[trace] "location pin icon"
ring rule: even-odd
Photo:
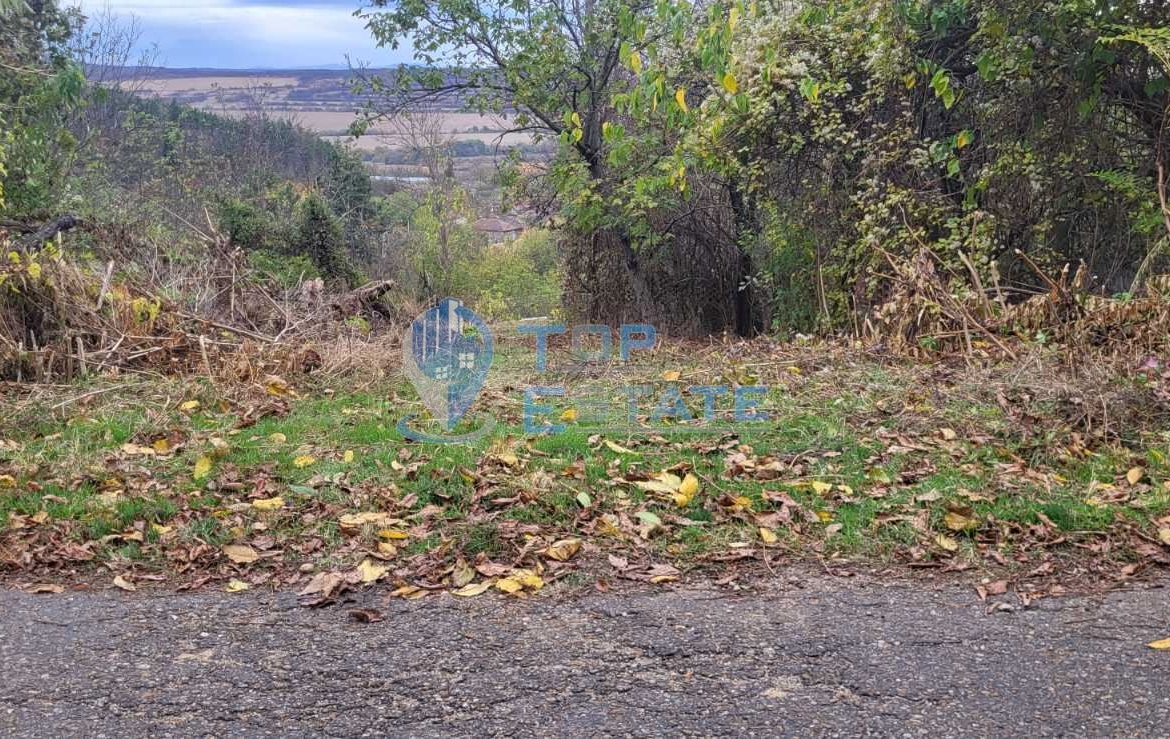
[[[493,338],[489,328],[480,316],[454,298],[446,298],[435,306],[419,315],[408,328],[402,342],[404,371],[433,417],[450,432],[470,408],[483,386],[492,360]]]

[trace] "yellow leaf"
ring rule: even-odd
[[[525,588],[517,579],[511,577],[499,579],[495,583],[495,587],[500,590],[506,593],[513,594],[520,592]]]
[[[733,95],[737,93],[738,87],[737,81],[735,77],[731,72],[727,72],[722,79],[722,86],[728,93]]]
[[[226,592],[233,593],[242,592],[248,590],[250,586],[245,582],[238,579],[232,578],[224,588]]]
[[[270,441],[276,444],[282,444],[286,442],[287,438],[285,434],[279,432],[275,432],[268,437]]]
[[[813,481],[811,484],[812,489],[818,494],[822,495],[831,491],[832,489],[832,485],[821,481]]]
[[[392,529],[385,529],[377,532],[377,534],[380,538],[391,540],[403,540],[409,538],[409,534],[404,531]]]
[[[27,266],[28,273],[34,280],[40,278],[42,273],[41,265],[37,262],[30,262]]]
[[[607,448],[616,453],[621,454],[638,454],[638,452],[627,448],[605,439],[604,443]]]
[[[268,394],[275,396],[295,396],[295,393],[284,379],[278,376],[270,376],[265,379],[265,388]]]
[[[944,523],[950,529],[956,531],[961,531],[975,528],[978,524],[977,520],[956,511],[948,511],[944,516]]]
[[[943,534],[938,534],[935,539],[935,543],[941,548],[947,551],[952,552],[957,551],[959,547],[958,542],[954,539]]]
[[[146,455],[151,456],[157,453],[155,447],[147,447],[132,443],[125,443],[121,446],[121,450],[124,454],[131,455]]]
[[[740,20],[740,12],[738,7],[734,6],[729,11],[728,22],[729,30],[734,31]]]
[[[822,510],[817,510],[816,514],[821,521],[826,523],[833,520],[833,516],[831,512]]]
[[[1161,528],[1158,532],[1158,536],[1160,541],[1165,545],[1170,546],[1170,528]]]
[[[509,467],[516,466],[519,462],[517,455],[509,452],[498,455],[498,459]]]
[[[346,450],[343,455],[343,459],[344,463],[353,463],[355,456],[353,450]]]
[[[662,379],[666,381],[671,382],[679,381],[681,376],[680,371],[674,370],[670,370],[662,372]]]
[[[802,371],[799,367],[795,366],[790,366],[786,367],[786,372],[798,376],[802,375]]]
[[[452,595],[464,597],[474,597],[482,594],[492,587],[493,582],[489,580],[483,582],[468,584],[458,589],[451,591]]]
[[[117,575],[113,580],[113,584],[120,589],[129,592],[133,592],[137,589],[135,585],[126,579],[121,575]]]
[[[152,531],[158,535],[158,536],[162,536],[172,531],[172,527],[153,523],[151,526]]]
[[[688,473],[679,485],[677,491],[673,497],[676,504],[680,507],[684,507],[690,504],[693,499],[700,489],[698,478],[692,473]]]
[[[1170,638],[1167,638],[1155,641],[1148,644],[1150,648],[1158,650],[1165,650],[1170,649]]]
[[[377,549],[379,555],[385,558],[390,558],[396,556],[398,550],[394,545],[388,542],[378,542]]]
[[[564,539],[556,541],[548,547],[541,551],[542,555],[553,560],[563,562],[569,560],[578,553],[582,545],[582,540],[573,538],[574,539]]]
[[[385,566],[377,564],[373,559],[365,558],[357,569],[362,583],[372,583],[377,581],[387,573],[389,568]]]
[[[578,411],[573,408],[569,408],[564,411],[560,414],[559,419],[563,421],[570,422],[576,421],[578,417]]]
[[[956,148],[962,149],[971,143],[973,141],[971,132],[967,130],[963,130],[956,136]]]
[[[950,428],[944,427],[939,429],[939,433],[944,440],[950,441],[956,439],[956,432]]]
[[[686,93],[685,89],[680,87],[676,91],[674,96],[677,104],[683,113],[687,113],[689,109],[686,100]]]
[[[259,555],[250,545],[224,545],[222,550],[227,557],[233,562],[239,564],[248,564],[259,560]]]
[[[315,463],[315,457],[308,455],[302,455],[295,458],[293,461],[294,466],[298,468],[303,468]]]
[[[194,480],[200,480],[208,476],[212,466],[212,462],[211,458],[205,455],[200,457],[195,463],[193,473]]]
[[[199,400],[189,400],[184,402],[180,406],[180,410],[184,412],[190,412],[196,410],[200,408],[201,404]]]
[[[643,66],[640,54],[636,51],[631,53],[628,62],[630,67],[635,74],[640,74]]]
[[[1144,469],[1139,466],[1135,466],[1126,473],[1126,479],[1130,485],[1135,485],[1140,481],[1144,474]]]
[[[778,535],[772,530],[765,527],[759,527],[758,531],[761,539],[765,544],[774,544],[778,542]]]
[[[272,511],[280,509],[284,507],[285,503],[281,496],[270,497],[272,498],[254,500],[252,504],[254,508],[260,511]]]
[[[170,450],[170,445],[168,439],[164,438],[156,439],[152,444],[152,447],[157,454],[167,454]]]

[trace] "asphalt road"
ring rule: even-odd
[[[292,595],[212,593],[193,595],[105,592],[40,595],[0,592],[0,735],[100,737],[191,736],[858,736],[1165,736],[1170,734],[1170,652],[1154,651],[1145,644],[1170,635],[1170,589],[1154,586],[1099,597],[1043,600],[1031,608],[988,613],[969,587],[926,588],[794,577],[753,595],[694,589],[533,598],[523,603],[490,594],[467,600],[446,596],[407,602],[368,592],[360,605],[380,609],[385,620],[366,624],[352,621],[346,606],[314,610],[300,608]]]

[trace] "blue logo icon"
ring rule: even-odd
[[[483,319],[457,299],[448,298],[418,316],[406,330],[402,343],[402,355],[404,371],[434,419],[443,425],[445,431],[452,431],[474,403],[485,381],[493,357],[493,335]],[[425,434],[409,427],[413,415],[399,421],[398,430],[403,436],[414,440],[441,443],[459,443],[478,438],[489,431],[493,424],[490,419],[482,428],[460,435],[438,436]]]

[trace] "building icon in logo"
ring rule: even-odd
[[[493,335],[483,319],[457,299],[447,298],[418,316],[407,329],[402,340],[402,356],[404,371],[433,417],[448,432],[452,431],[470,408],[482,388],[492,361],[493,349]],[[399,431],[406,437],[421,441],[448,442],[466,441],[486,433],[488,425],[470,434],[440,437],[421,433],[409,427],[409,416],[398,423]]]

